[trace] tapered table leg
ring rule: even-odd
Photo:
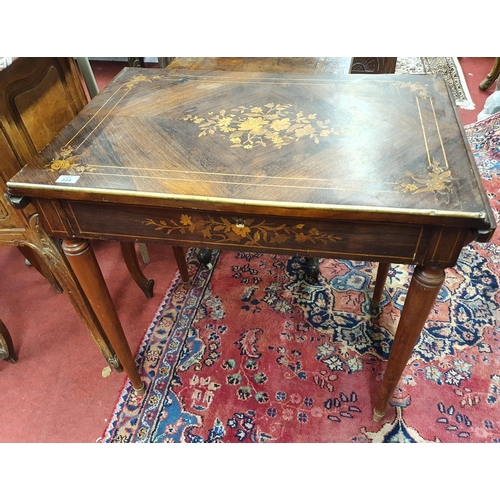
[[[138,394],[145,394],[144,384],[140,377],[139,373],[107,287],[89,241],[81,239],[67,239],[63,241],[62,247],[69,263],[100,323],[118,357],[134,388]]]
[[[426,321],[437,296],[444,281],[445,273],[442,269],[417,266],[414,271],[392,347],[383,380],[381,389],[374,410],[374,420],[379,421],[385,414],[388,405]]]

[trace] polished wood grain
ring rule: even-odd
[[[497,227],[452,98],[442,78],[431,75],[340,75],[125,68],[111,85],[83,110],[50,145],[7,184],[12,194],[32,197],[48,232],[82,249],[88,239],[99,238],[126,241],[163,241],[175,246],[255,251],[382,262],[381,276],[391,262],[417,265],[401,318],[374,415],[381,418],[431,308],[446,268],[454,265],[463,246],[472,241],[487,241]],[[129,351],[121,345],[122,334],[111,324],[108,337],[114,341],[136,389],[141,386]],[[96,270],[86,289],[89,299],[107,311],[114,310],[110,299],[97,290],[106,286]],[[79,263],[72,267],[79,278],[85,266]],[[373,305],[381,298],[377,288]]]
[[[477,170],[444,82],[440,77],[427,75],[327,76],[323,75],[263,76],[259,74],[194,72],[126,68],[111,85],[86,107],[42,153],[8,184],[12,193],[20,191],[45,198],[51,193],[62,199],[104,202],[126,200],[129,205],[168,206],[189,211],[207,207],[222,212],[226,206],[239,212],[257,214],[279,216],[299,212],[320,221],[342,214],[341,220],[362,219],[370,223],[444,223],[489,232],[491,220]],[[54,219],[51,232],[73,230],[76,236],[83,227]],[[61,182],[60,176],[70,174],[78,184]],[[170,233],[185,239],[178,230],[164,228]],[[148,229],[148,224],[134,228],[140,233]],[[160,229],[151,226],[154,234],[161,235]],[[214,233],[211,239],[220,244]]]
[[[167,63],[160,63],[160,67],[167,67],[173,69],[219,71],[231,71],[277,73],[336,74],[380,74],[395,73],[397,58],[377,57],[178,57]],[[144,61],[137,58],[130,58],[129,65],[134,66],[144,66]]]
[[[166,65],[164,60],[159,66],[164,68],[168,65],[170,69],[200,70],[211,71],[227,71],[277,73],[332,74],[363,73],[395,73],[397,58],[355,57],[351,58],[345,57],[330,58],[320,57],[222,57],[182,57],[175,58]],[[306,275],[313,280],[317,280],[319,273],[319,258],[310,256],[306,261]],[[203,248],[198,250],[198,260],[205,265],[211,261],[211,250]],[[382,289],[387,275],[388,268],[382,267],[377,275],[377,286]],[[130,66],[144,66],[144,61],[134,64],[134,61],[129,61]]]
[[[348,74],[352,58],[344,57],[329,58],[323,57],[176,57],[168,65],[169,70],[177,69],[186,70],[211,71],[234,71],[243,72],[276,73],[333,74]]]

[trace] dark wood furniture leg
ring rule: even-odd
[[[188,271],[185,254],[184,247],[173,246],[172,248],[181,277],[184,283],[188,283],[190,281],[190,277]]]
[[[197,260],[198,258],[199,263],[203,265],[208,268],[211,266],[212,250],[207,248],[200,248],[198,251]]]
[[[391,74],[395,72],[397,61],[397,57],[352,57],[350,66],[349,73],[354,74],[363,74],[367,73],[378,74]]]
[[[14,350],[12,339],[10,334],[7,328],[0,318],[0,359],[5,360],[11,363],[16,363],[18,360]]]
[[[89,241],[81,239],[64,239],[62,246],[63,250],[72,269],[81,285],[84,292],[102,327],[117,355],[136,392],[140,395],[145,394],[145,386],[140,376],[132,354],[107,287]]]
[[[389,357],[380,392],[374,410],[374,420],[379,421],[383,418],[390,400],[404,370],[411,354],[425,324],[445,278],[445,269],[417,266],[414,271]]]
[[[17,246],[18,249],[27,261],[43,276],[44,276],[54,289],[59,293],[63,292],[62,288],[53,275],[46,263],[41,259],[39,257],[33,249],[27,246]]]
[[[376,279],[375,286],[372,299],[372,311],[377,311],[379,307],[384,287],[388,274],[390,267],[391,263],[379,263],[377,273]]]
[[[480,90],[486,90],[499,78],[500,74],[500,57],[496,57],[495,60],[493,67],[489,74],[486,77],[479,85]]]
[[[122,254],[128,270],[131,276],[139,287],[142,289],[147,298],[152,298],[154,294],[153,290],[154,286],[154,280],[145,277],[140,267],[134,243],[132,242],[120,242]]]
[[[131,67],[144,67],[144,57],[128,57],[128,65]]]
[[[312,280],[312,281],[317,282],[320,273],[319,262],[319,258],[313,257],[308,257],[306,260],[306,276]]]
[[[86,327],[110,367],[120,373],[123,369],[112,347],[86,297],[72,270],[68,264],[61,247],[61,240],[49,237],[40,223],[38,214],[34,214],[27,219],[25,234],[26,240],[21,240],[21,243],[31,249],[37,256],[39,262],[44,262],[54,279],[59,283]]]

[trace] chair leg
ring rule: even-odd
[[[486,90],[499,78],[500,74],[500,58],[498,57],[496,58],[495,59],[494,64],[491,70],[487,76],[485,78],[479,85],[480,90]]]
[[[33,249],[27,246],[22,245],[17,247],[20,252],[39,273],[46,278],[54,289],[59,293],[63,292],[62,288],[50,270],[49,266],[41,259],[39,257]]]
[[[141,269],[140,268],[135,249],[135,246],[133,242],[120,242],[122,254],[128,270],[133,279],[142,290],[147,298],[152,298],[154,294],[153,292],[154,280],[146,278]]]
[[[143,261],[147,265],[150,261],[148,250],[146,244],[142,243],[138,243],[138,247]]]
[[[0,359],[5,360],[11,363],[16,363],[18,360],[14,350],[12,339],[9,332],[7,328],[0,318]]]

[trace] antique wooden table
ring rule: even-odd
[[[48,234],[64,239],[63,248],[136,391],[145,390],[115,310],[88,241],[95,238],[131,241],[163,241],[177,247],[200,247],[376,261],[381,263],[383,279],[391,262],[416,265],[373,415],[381,419],[443,282],[446,267],[454,266],[463,246],[474,240],[487,242],[495,228],[495,222],[451,95],[440,77],[428,75],[312,75],[166,70],[127,68],[73,120],[51,144],[8,183],[11,196],[28,196],[36,205]],[[186,278],[185,261],[179,260],[181,271]]]

